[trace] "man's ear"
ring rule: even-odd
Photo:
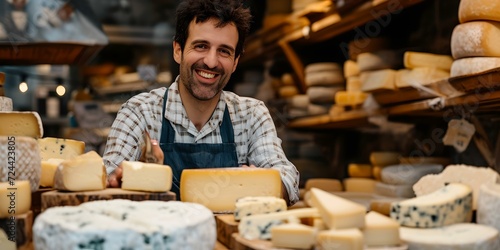
[[[232,68],[232,72],[233,74],[236,69],[239,61],[239,59],[241,55],[239,55],[234,61],[233,70]]]
[[[173,56],[175,61],[179,64],[181,63],[182,55],[182,49],[179,43],[175,41],[173,43]]]

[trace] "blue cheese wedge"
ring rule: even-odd
[[[432,193],[392,204],[391,209],[390,216],[394,219],[399,222],[401,226],[421,228],[429,228],[440,227],[456,223],[469,222],[471,218],[472,206],[472,189],[467,185],[459,183],[451,183]]]
[[[244,197],[237,200],[235,206],[234,216],[236,221],[240,220],[244,217],[259,214],[264,214],[268,213],[286,211],[287,207],[286,203],[284,199],[271,196],[259,196],[255,197]]]

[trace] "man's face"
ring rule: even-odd
[[[188,37],[183,51],[178,43],[174,42],[174,58],[176,62],[180,64],[180,85],[184,86],[192,96],[199,100],[210,100],[220,93],[229,80],[230,76],[236,68],[239,59],[235,57],[235,50],[238,40],[238,35],[237,28],[232,24],[228,24],[223,27],[215,27],[216,19],[210,19],[205,22],[196,24],[194,20],[190,23]]]

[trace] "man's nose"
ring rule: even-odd
[[[204,62],[209,68],[213,68],[217,67],[218,63],[218,59],[217,50],[213,49],[210,49],[206,55],[205,54]]]

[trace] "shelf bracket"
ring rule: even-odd
[[[297,54],[290,45],[289,43],[284,40],[280,40],[279,45],[283,51],[294,71],[295,75],[298,79],[297,78],[296,84],[298,89],[301,94],[305,94],[307,89],[305,82],[304,65]]]

